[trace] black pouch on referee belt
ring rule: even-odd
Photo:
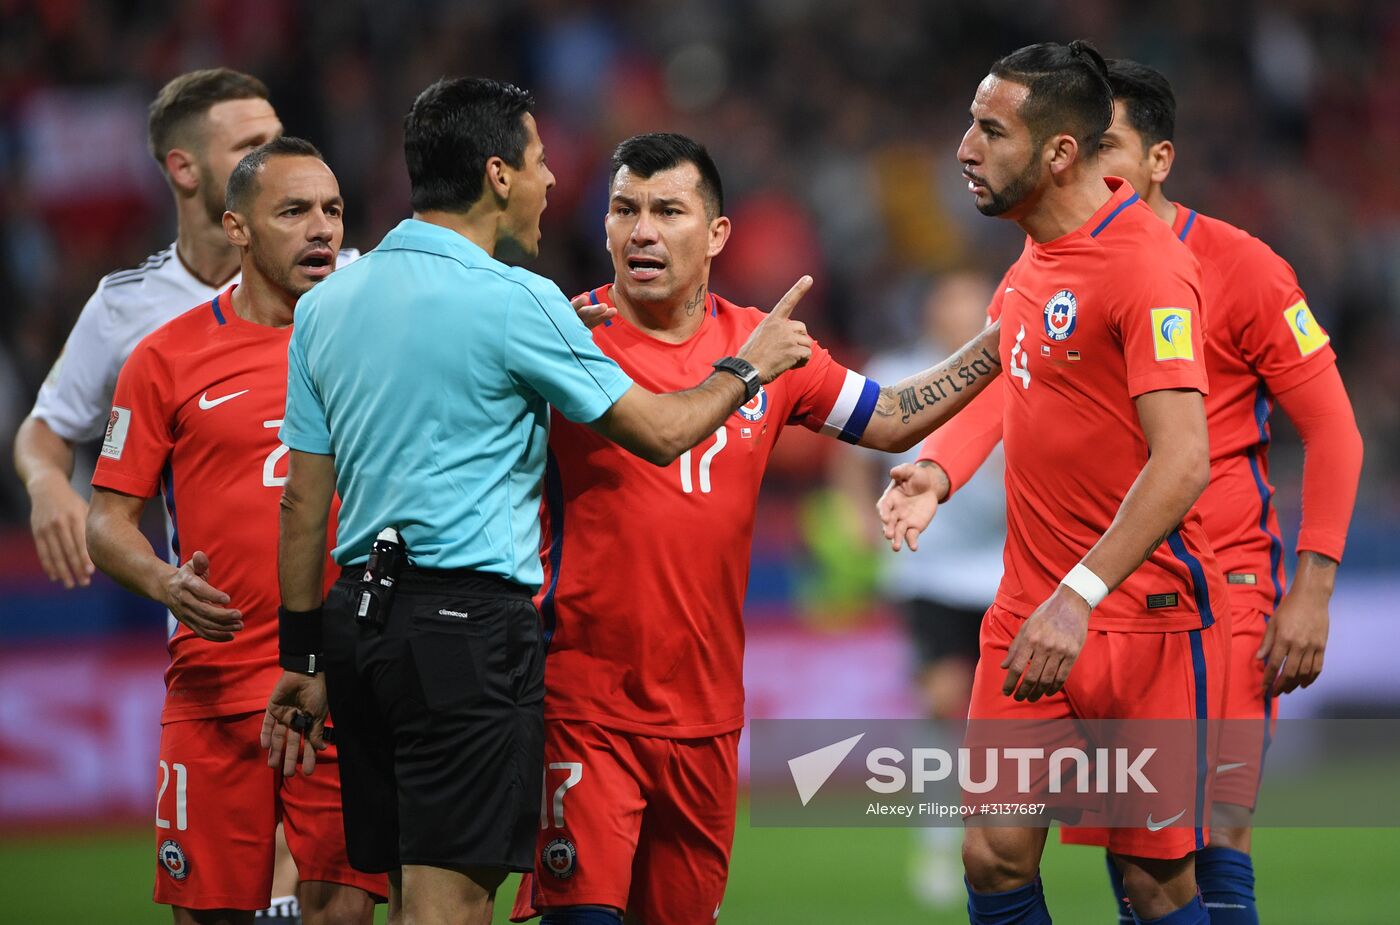
[[[394,595],[394,590],[402,569],[408,558],[406,547],[396,528],[386,527],[381,531],[372,545],[363,576],[356,586],[354,611],[356,623],[379,630],[384,627]]]

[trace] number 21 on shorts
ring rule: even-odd
[[[187,807],[187,769],[184,763],[168,763],[163,759],[158,762],[162,774],[161,783],[157,798],[156,819],[156,827],[163,829],[171,829],[171,821],[162,816],[162,806],[173,775],[175,783],[174,794],[174,828],[180,832],[188,828]]]
[[[583,774],[583,766],[581,762],[550,762],[545,773],[545,783],[542,794],[541,819],[541,829],[548,829],[552,823],[555,828],[564,828],[564,802],[566,793],[581,781]],[[551,792],[551,772],[566,772],[563,781]]]

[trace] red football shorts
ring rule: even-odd
[[[1277,720],[1273,698],[1264,692],[1265,663],[1254,657],[1263,641],[1268,616],[1257,608],[1247,608],[1233,612],[1230,659],[1229,686],[1225,707],[1225,722],[1221,741],[1214,795],[1215,802],[1232,804],[1253,809],[1256,804],[1266,751]]]
[[[271,769],[259,741],[263,712],[168,723],[162,726],[155,832],[157,851],[155,902],[192,909],[260,910],[267,907],[271,899],[276,827],[280,820],[301,881],[325,881],[360,888],[380,899],[387,895],[387,878],[354,870],[347,861],[341,813],[339,775],[334,747],[318,754],[314,775],[283,778],[280,769]]]
[[[980,642],[980,656],[974,680],[968,720],[1064,721],[1106,719],[1213,719],[1221,716],[1227,683],[1228,622],[1200,630],[1164,633],[1089,632],[1063,690],[1034,702],[1017,701],[1001,692],[1006,673],[1000,666],[1025,620],[994,604],[983,619]],[[1206,809],[1209,805],[1211,768],[1208,760],[1199,763],[1205,772],[1199,788],[1201,804],[1188,814],[1199,826],[1168,826],[1153,830],[1145,828],[1116,828],[1091,830],[1105,840],[1099,843],[1115,853],[1152,858],[1180,858],[1206,844]]]
[[[615,907],[651,925],[713,924],[723,898],[735,825],[739,731],[696,739],[669,739],[608,730],[592,722],[551,720],[546,722],[546,764],[541,826],[534,873],[523,876],[511,918],[521,922],[548,909],[584,904]]]
[[[1264,663],[1254,657],[1262,643],[1267,620],[1267,615],[1253,607],[1232,612],[1227,691],[1224,708],[1212,793],[1214,804],[1224,803],[1253,808],[1256,803],[1266,750],[1276,722],[1273,699],[1263,691]],[[1106,847],[1111,830],[1091,827],[1064,827],[1061,832],[1061,843]]]

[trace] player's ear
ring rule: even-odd
[[[1049,144],[1049,168],[1052,173],[1057,175],[1063,173],[1076,163],[1079,158],[1080,149],[1078,141],[1072,134],[1062,133],[1051,137]]]
[[[169,150],[165,156],[164,162],[167,174],[177,189],[183,193],[191,195],[197,191],[200,180],[200,170],[191,151],[177,147]]]
[[[1174,146],[1171,140],[1163,140],[1151,146],[1148,152],[1148,159],[1152,169],[1151,178],[1154,183],[1160,184],[1165,182],[1169,175],[1174,159]]]
[[[222,224],[227,238],[232,245],[242,248],[249,246],[249,238],[246,227],[241,217],[237,213],[230,211],[225,211],[222,218]]]
[[[732,229],[730,221],[727,217],[721,215],[710,221],[709,226],[709,238],[707,252],[707,256],[711,258],[718,256],[726,244]]]

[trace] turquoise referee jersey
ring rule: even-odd
[[[335,273],[299,299],[289,351],[288,391],[280,438],[288,447],[302,452],[334,455],[340,510],[334,560],[341,565],[364,563],[374,536],[386,525],[400,528],[415,566],[440,569],[471,568],[536,588],[541,583],[539,510],[550,404],[574,422],[597,420],[633,383],[596,345],[559,288],[539,275],[504,265],[455,231],[408,218],[391,231],[374,251]]]

